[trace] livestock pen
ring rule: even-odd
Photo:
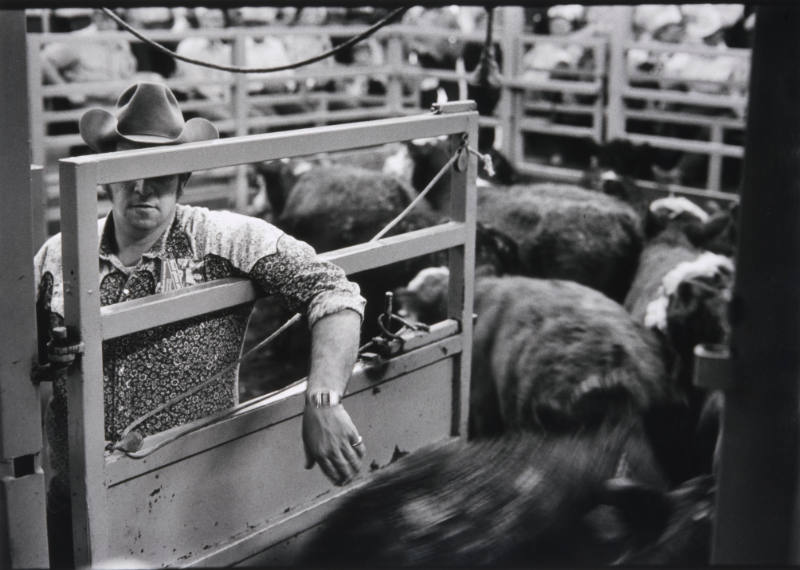
[[[84,342],[85,350],[70,373],[70,394],[76,553],[79,564],[94,565],[131,552],[156,565],[240,565],[287,562],[311,530],[348,490],[330,488],[317,472],[302,472],[299,449],[284,445],[286,431],[298,431],[302,384],[244,405],[219,422],[194,431],[190,425],[144,441],[153,454],[138,461],[120,454],[103,456],[100,374],[102,340],[213,308],[252,301],[255,297],[249,286],[231,281],[155,297],[101,310],[96,294],[97,268],[80,256],[96,248],[97,183],[126,179],[134,172],[160,175],[198,168],[234,167],[248,161],[285,157],[436,135],[477,138],[478,116],[473,112],[438,113],[255,135],[233,136],[217,144],[172,149],[156,158],[150,150],[64,159],[60,162],[61,210],[71,287],[66,319],[72,340]],[[795,64],[800,55],[800,10],[793,5],[759,5],[747,115],[740,240],[733,303],[732,378],[726,386],[726,406],[712,562],[727,564],[797,564],[800,560],[797,538],[800,441],[798,434],[798,281],[800,194],[800,171],[797,160],[800,114],[793,95],[800,91],[800,73]],[[24,5],[0,12],[2,127],[4,158],[0,164],[4,203],[0,218],[3,229],[0,312],[3,316],[0,357],[0,559],[6,568],[47,567],[39,387],[31,381],[31,365],[36,353],[31,256],[42,234],[41,202],[42,170],[31,166],[29,107],[36,104],[27,67]],[[473,262],[475,160],[469,159],[467,169],[457,170],[451,223],[329,254],[329,258],[352,272],[435,250],[451,249],[450,319],[424,336],[407,340],[404,353],[394,355],[376,377],[367,365],[357,370],[347,400],[371,441],[371,459],[378,468],[388,463],[397,451],[412,451],[431,441],[460,437],[465,430],[471,325],[471,274]],[[129,500],[132,494],[147,498],[142,509]],[[161,442],[185,433],[176,443],[155,449]],[[501,116],[517,116],[510,108],[501,108]],[[730,152],[718,143],[710,150]],[[241,461],[239,470],[227,468]]]
[[[577,181],[588,166],[591,144],[621,139],[649,145],[661,151],[690,153],[699,160],[698,172],[691,182],[658,183],[649,178],[638,182],[654,192],[674,192],[726,202],[735,201],[743,150],[742,141],[747,90],[742,78],[713,82],[715,90],[663,88],[659,84],[643,86],[642,78],[626,72],[626,58],[631,51],[718,57],[715,47],[638,41],[631,37],[632,6],[615,6],[615,28],[610,34],[554,36],[526,32],[522,7],[510,5],[496,7],[492,34],[501,59],[499,82],[501,97],[494,113],[479,117],[481,128],[497,130],[496,145],[521,172],[543,179]],[[385,54],[383,61],[293,69],[290,76],[258,77],[275,92],[251,94],[253,80],[247,74],[230,74],[209,83],[225,93],[224,103],[191,97],[182,104],[188,113],[201,114],[221,105],[227,116],[213,120],[223,135],[234,136],[347,121],[366,120],[421,112],[420,87],[427,79],[457,84],[458,98],[465,99],[472,71],[460,57],[453,70],[423,67],[409,55],[408,41],[480,45],[486,30],[465,31],[390,23],[373,34]],[[33,164],[44,166],[45,195],[40,213],[52,234],[58,223],[57,161],[82,147],[76,124],[87,104],[58,107],[56,100],[79,100],[93,93],[122,90],[127,84],[126,80],[78,83],[46,84],[42,76],[40,50],[53,44],[77,45],[87,39],[74,33],[54,32],[45,29],[27,34],[29,117]],[[245,66],[245,45],[252,37],[315,37],[346,38],[364,32],[365,25],[293,26],[278,23],[270,26],[191,30],[191,37],[228,42],[231,46],[231,66]],[[222,171],[199,173],[187,199],[194,203],[224,204],[243,212],[253,199],[243,166]],[[578,70],[541,71],[527,68],[524,55],[539,45],[559,45],[583,51],[589,64]],[[354,95],[346,91],[347,81],[363,81],[367,78],[383,78],[384,92]],[[147,37],[157,42],[173,44],[188,37],[188,31],[147,30]],[[141,46],[143,41],[123,30],[94,33],[94,41],[122,41]],[[176,92],[190,91],[192,81],[175,74],[163,80]],[[725,56],[748,64],[750,49],[725,50]],[[566,156],[576,148],[576,157],[562,164],[550,155]],[[269,107],[284,111],[254,115],[252,111]],[[666,125],[674,131],[663,135],[652,131]],[[670,77],[659,80],[666,86]]]

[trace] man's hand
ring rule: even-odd
[[[306,468],[310,469],[317,463],[325,475],[336,485],[345,485],[359,473],[365,452],[365,445],[346,410],[340,405],[317,408],[307,404],[304,412],[302,432],[306,458]]]

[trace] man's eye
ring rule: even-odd
[[[173,175],[164,175],[166,176],[155,177],[148,179],[152,184],[163,187],[169,185],[173,179]]]

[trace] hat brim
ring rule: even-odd
[[[215,125],[206,119],[199,117],[193,118],[186,122],[183,131],[175,138],[147,135],[127,135],[120,133],[117,129],[118,119],[109,112],[103,109],[91,109],[82,116],[79,125],[79,130],[83,139],[94,152],[115,152],[117,143],[123,140],[138,144],[150,146],[181,144],[215,139],[219,138],[219,132]]]

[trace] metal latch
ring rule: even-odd
[[[43,365],[34,365],[32,373],[32,380],[36,383],[44,381],[54,381],[58,378],[66,375],[68,369],[74,363],[76,355],[83,354],[85,346],[83,342],[70,339],[67,328],[63,326],[58,326],[53,328],[51,336],[51,340],[47,342],[47,363]]]
[[[402,352],[405,342],[403,337],[389,329],[391,322],[398,323],[411,330],[428,332],[430,329],[428,325],[409,321],[393,312],[393,292],[385,292],[385,310],[378,317],[378,325],[381,331],[380,335],[374,337],[359,349],[359,358],[370,366],[383,366],[388,359]]]
[[[477,105],[475,101],[471,100],[456,100],[456,101],[441,103],[433,103],[431,106],[431,112],[435,114],[444,114],[464,112],[473,111],[477,111]]]
[[[694,347],[693,383],[696,387],[712,390],[718,389],[725,390],[731,386],[731,372],[730,353],[727,346],[716,344],[699,344]]]

